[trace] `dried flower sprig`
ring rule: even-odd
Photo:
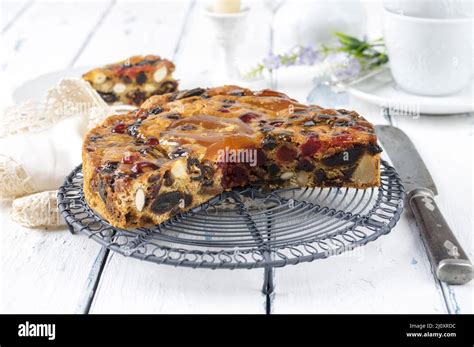
[[[286,67],[296,65],[313,65],[320,64],[322,68],[319,75],[323,75],[334,82],[349,81],[354,79],[367,72],[388,62],[388,57],[385,51],[383,40],[380,38],[370,42],[366,39],[360,40],[354,37],[338,32],[334,33],[338,40],[336,44],[332,46],[322,45],[318,48],[298,46],[286,53],[277,55],[271,54],[243,77],[250,79],[256,78],[263,74],[266,70],[271,72],[282,67]]]

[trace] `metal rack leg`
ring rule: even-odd
[[[268,295],[272,294],[274,291],[274,280],[273,282],[274,274],[274,268],[272,267],[266,267],[264,270],[264,282],[262,290],[263,294]]]
[[[73,227],[73,226],[68,223],[67,226],[68,224],[68,228],[71,234],[75,234],[76,233],[74,228]]]

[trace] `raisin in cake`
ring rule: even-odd
[[[178,83],[171,77],[175,67],[172,62],[154,55],[147,55],[145,56],[133,56],[126,60],[99,68],[94,69],[84,74],[83,79],[89,82],[92,86],[107,103],[112,103],[119,102],[138,106],[151,96],[163,94],[176,91]]]
[[[89,205],[113,225],[118,227],[131,228],[161,223],[177,213],[201,204],[225,190],[249,185],[269,189],[289,187],[345,187],[364,188],[378,186],[380,181],[380,152],[373,126],[354,111],[327,109],[314,105],[303,105],[281,93],[270,90],[255,92],[234,85],[208,89],[195,89],[151,97],[137,110],[124,115],[111,116],[87,134],[83,146],[84,193]]]

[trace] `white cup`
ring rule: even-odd
[[[426,18],[442,18],[446,19],[451,18],[462,18],[473,17],[474,11],[474,6],[471,0],[384,0],[384,7],[391,12],[407,16]]]
[[[384,37],[389,57],[392,74],[396,82],[402,89],[415,94],[434,96],[448,95],[458,92],[469,85],[473,69],[473,28],[474,22],[472,18],[447,19],[439,19],[412,17],[393,13],[385,8],[384,13]]]

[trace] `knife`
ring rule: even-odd
[[[472,279],[473,267],[465,252],[451,230],[434,200],[434,196],[438,194],[436,186],[429,172],[412,142],[406,134],[398,128],[387,125],[375,125],[377,135],[387,153],[402,179],[406,192],[406,205],[410,206],[418,226],[431,263],[438,279],[449,284],[465,284]]]

